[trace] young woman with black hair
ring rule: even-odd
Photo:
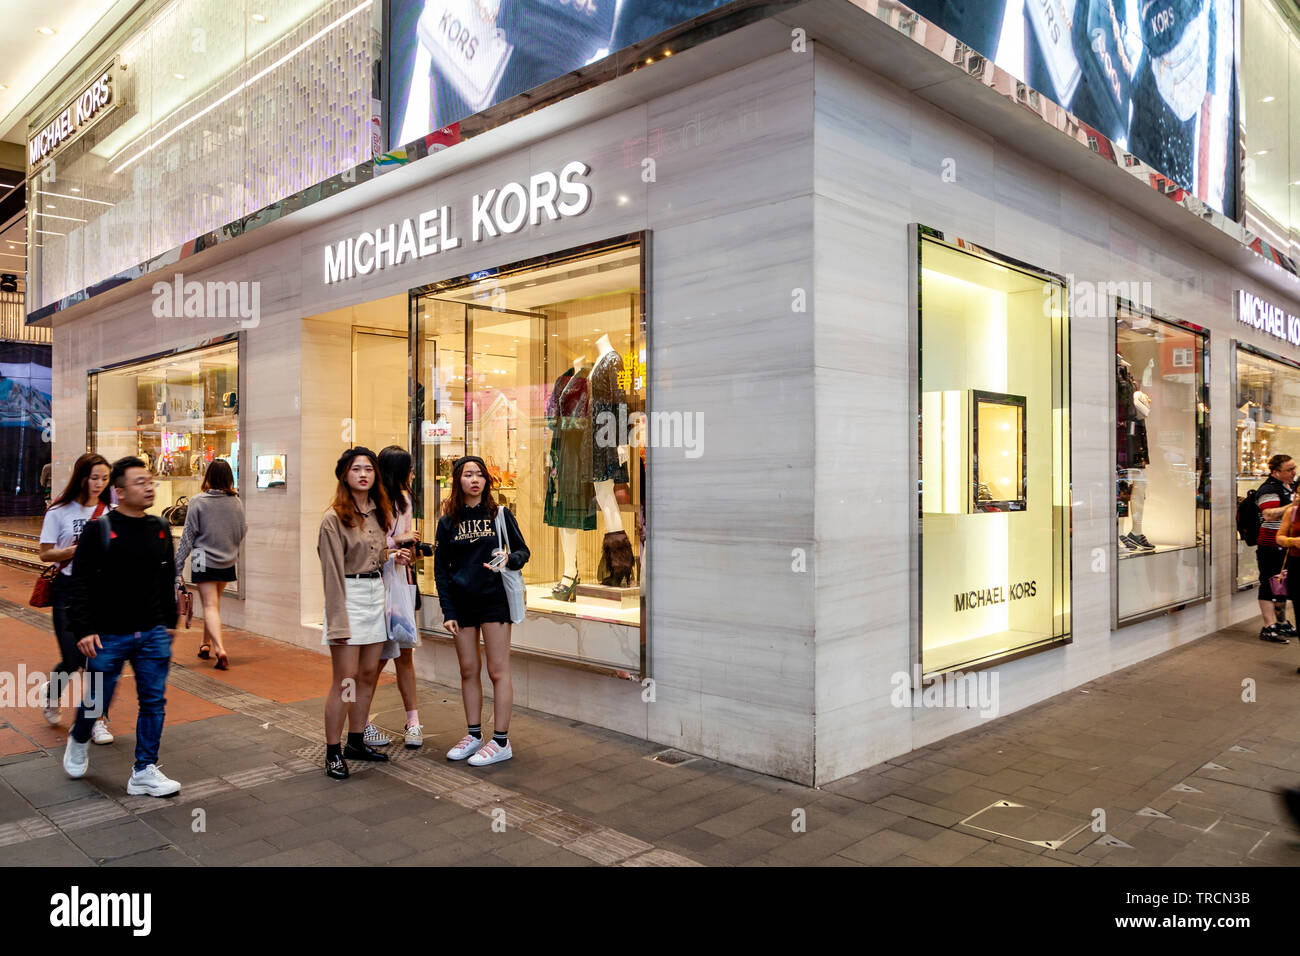
[[[380,653],[387,638],[382,565],[395,552],[398,564],[408,564],[407,552],[386,547],[386,517],[391,508],[380,480],[377,457],[370,449],[359,446],[345,450],[335,466],[337,485],[335,499],[321,521],[318,544],[324,584],[325,606],[323,643],[329,646],[332,660],[332,681],[325,705],[326,775],[341,780],[349,776],[345,758],[367,761],[387,761],[387,755],[364,743],[364,729],[378,673]],[[340,744],[345,718],[349,726],[346,748]]]
[[[111,506],[110,478],[111,466],[102,455],[87,452],[76,459],[70,478],[62,493],[52,501],[45,515],[39,539],[39,559],[49,563],[60,562],[61,566],[52,586],[52,611],[53,627],[61,657],[51,670],[50,679],[43,686],[41,693],[45,718],[51,726],[58,725],[61,716],[60,699],[73,674],[85,668],[86,658],[78,649],[67,612],[67,594],[77,542],[86,523],[103,515]],[[95,744],[107,744],[113,741],[105,713],[93,725],[91,739]]]
[[[414,562],[419,535],[413,528],[413,511],[410,486],[412,471],[412,459],[410,453],[395,444],[381,450],[378,455],[379,479],[389,501],[387,546],[391,549],[401,549],[407,553],[407,562]],[[419,749],[423,743],[422,727],[419,720],[416,681],[412,656],[413,648],[419,646],[418,634],[413,634],[409,640],[391,638],[384,643],[376,676],[376,681],[387,660],[393,660],[399,690],[406,714],[403,738],[407,749]],[[368,722],[365,732],[365,742],[372,746],[387,746],[392,741]],[[404,570],[396,576],[400,586],[415,587],[406,583]]]
[[[453,464],[451,490],[436,528],[435,579],[445,627],[453,636],[460,666],[463,702],[468,726],[467,735],[446,754],[449,760],[469,759],[470,766],[483,766],[510,759],[513,754],[507,734],[513,700],[510,666],[511,615],[500,570],[520,570],[531,557],[513,514],[493,499],[487,466],[476,456],[465,456]],[[485,743],[482,738],[481,718],[482,696],[479,643],[480,630],[486,654],[488,672],[493,684],[494,739]],[[495,521],[499,509],[504,512],[507,549],[499,549]]]

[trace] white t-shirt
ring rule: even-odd
[[[74,501],[49,509],[44,518],[39,540],[41,544],[51,544],[58,548],[65,548],[75,545],[85,524],[89,521],[99,503],[95,502],[84,506]],[[70,560],[60,573],[71,576],[71,564]]]

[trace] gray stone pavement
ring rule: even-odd
[[[174,683],[235,712],[166,729],[162,766],[186,788],[173,800],[125,797],[133,738],[91,750],[91,772],[81,781],[68,780],[55,750],[0,759],[0,865],[145,866],[500,865],[1275,866],[1300,865],[1300,833],[1285,815],[1275,791],[1300,779],[1300,646],[1263,644],[1249,628],[1225,631],[817,790],[699,758],[674,767],[649,759],[663,747],[564,719],[518,710],[511,727],[516,759],[481,771],[446,763],[444,753],[464,732],[457,691],[421,682],[426,747],[417,753],[393,746],[389,765],[357,765],[349,782],[331,781],[320,770],[319,701],[279,705],[233,689],[184,666],[173,669]],[[395,685],[385,685],[375,701],[376,723],[390,729],[401,727],[402,709]],[[1255,702],[1242,701],[1245,678],[1254,680]],[[1098,808],[1105,813],[1104,833],[1091,827]],[[807,824],[802,833],[792,826],[800,809]]]

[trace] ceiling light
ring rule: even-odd
[[[0,91],[4,91],[8,89],[8,87],[6,84],[0,83]]]
[[[45,36],[52,36],[56,33],[55,29],[45,26],[36,28],[36,32]]]
[[[187,78],[182,73],[175,72],[171,75],[178,80],[184,81]]]
[[[1262,98],[1261,101],[1263,103],[1269,103],[1274,101],[1275,97],[1273,95],[1269,95]]]
[[[1256,156],[1262,156],[1266,155],[1271,151],[1267,149],[1257,151]]]
[[[77,187],[71,187],[70,191],[74,193],[79,193],[80,191],[81,190]]]
[[[56,208],[54,204],[48,203],[46,205],[47,210],[48,209],[52,209]]]

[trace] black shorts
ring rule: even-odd
[[[464,592],[453,594],[453,603],[457,614],[456,618],[459,628],[478,627],[484,623],[511,623],[511,616],[507,598],[503,586],[498,586],[494,594],[472,596]]]
[[[1273,595],[1269,580],[1272,576],[1277,574],[1282,569],[1284,556],[1287,551],[1281,547],[1265,546],[1257,546],[1256,555],[1259,572],[1259,588],[1258,597],[1260,601],[1285,600],[1282,596],[1277,597]],[[1287,562],[1288,570],[1292,562]],[[1292,576],[1288,572],[1288,579]]]
[[[211,568],[201,572],[191,572],[191,582],[195,584],[209,582],[236,582],[236,568],[232,566],[227,568]]]

